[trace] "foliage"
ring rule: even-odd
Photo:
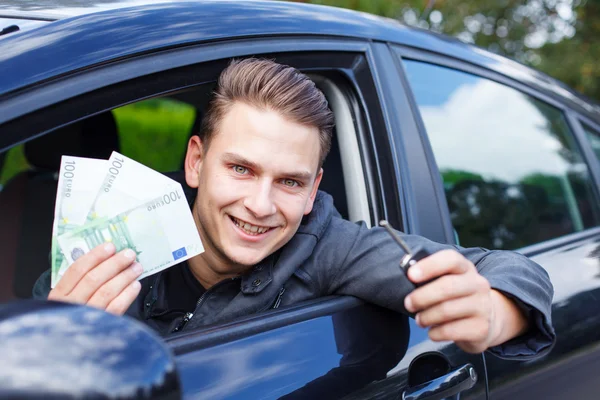
[[[308,3],[322,4],[353,9],[398,19],[408,24],[447,34],[534,67],[564,82],[595,100],[600,101],[600,52],[600,43],[596,38],[600,37],[600,1],[593,0],[402,0],[299,0]]]
[[[120,152],[156,170],[163,172],[178,170],[182,168],[182,162],[186,149],[186,144],[195,120],[196,111],[194,107],[185,103],[166,98],[158,98],[138,102],[112,110],[117,126],[120,144]],[[4,165],[0,172],[0,191],[15,175],[32,168],[27,161],[24,152],[24,145],[21,144],[0,155],[5,157],[4,162],[0,159],[0,166]]]
[[[166,98],[158,98],[135,103],[113,110],[119,133],[121,152],[141,163],[162,172],[182,169],[182,161],[186,150],[186,146],[195,118],[195,108],[185,103]]]

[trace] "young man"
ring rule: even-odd
[[[421,237],[402,235],[410,246],[422,246],[433,254],[411,268],[408,280],[398,266],[404,253],[384,230],[342,220],[335,210],[330,196],[317,190],[323,174],[321,167],[330,147],[333,118],[323,95],[308,78],[294,69],[267,60],[248,59],[234,62],[221,74],[216,92],[207,110],[200,133],[189,140],[185,163],[185,181],[197,194],[192,204],[192,212],[205,249],[204,253],[140,282],[136,280],[144,267],[134,263],[134,253],[129,249],[116,254],[112,244],[100,246],[76,261],[51,292],[48,275],[39,280],[34,291],[38,297],[91,305],[118,314],[126,313],[144,321],[164,335],[330,294],[352,295],[378,305],[403,313],[415,313],[418,325],[430,328],[429,336],[434,341],[451,340],[467,352],[477,353],[489,349],[503,356],[528,356],[549,348],[554,339],[550,316],[553,289],[545,270],[526,258],[513,252],[469,249],[435,243]],[[413,284],[436,279],[416,290]]]

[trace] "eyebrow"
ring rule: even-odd
[[[229,152],[223,154],[223,160],[234,164],[239,164],[250,168],[256,170],[261,170],[260,166],[254,162],[249,160],[238,154]],[[304,171],[296,171],[292,172],[286,172],[279,174],[287,178],[302,181],[308,181],[314,176],[310,172]]]

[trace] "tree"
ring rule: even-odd
[[[463,41],[468,42],[534,67],[564,82],[593,99],[600,102],[600,65],[597,61],[600,57],[600,43],[596,38],[600,37],[600,2],[594,0],[403,0],[301,0],[306,2],[354,9],[397,19],[407,24],[454,36]]]

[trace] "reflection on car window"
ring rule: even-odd
[[[584,129],[589,140],[592,148],[598,159],[599,161],[600,159],[600,133],[585,125],[583,125]]]
[[[405,64],[409,80],[425,126],[443,180],[452,221],[461,245],[508,249],[514,249],[595,226],[599,222],[598,203],[594,199],[588,170],[562,113],[557,109],[520,92],[490,80],[439,66],[408,60]]]
[[[36,279],[50,266],[49,258],[58,173],[62,154],[84,157],[108,159],[112,151],[116,150],[160,172],[176,171],[182,169],[186,145],[196,121],[196,109],[193,105],[168,98],[160,98],[143,101],[105,112],[60,128],[0,154],[0,214],[2,237],[7,239],[0,242],[0,253],[4,256],[0,270],[3,278],[0,282],[0,302],[18,298],[29,298]]]

